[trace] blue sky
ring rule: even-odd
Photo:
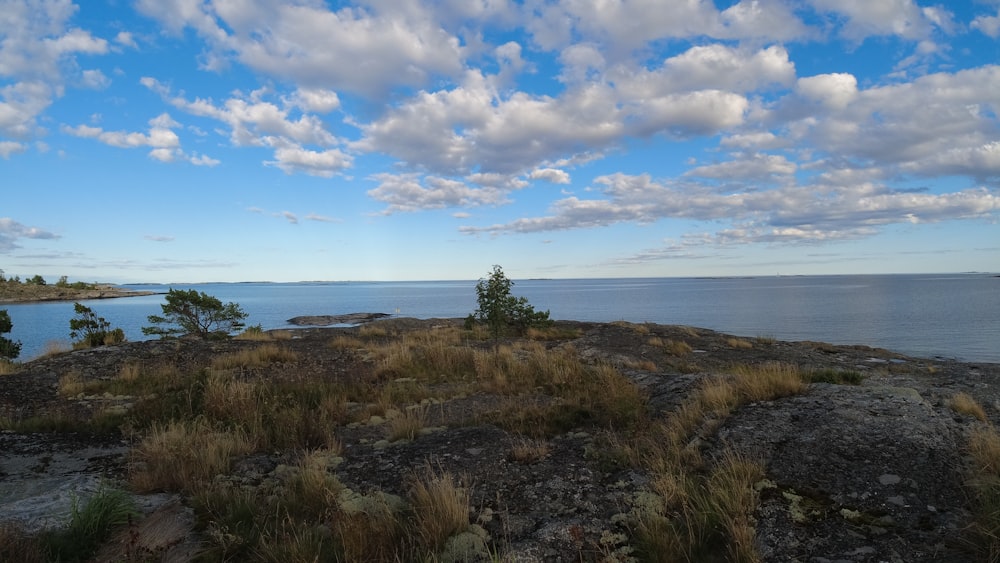
[[[122,282],[476,279],[499,263],[511,277],[615,277],[1000,271],[1000,41],[1000,1],[826,0],[661,1],[641,0],[378,0],[351,2],[244,0],[0,0],[0,267],[9,275]]]

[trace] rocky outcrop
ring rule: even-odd
[[[748,345],[709,330],[649,325],[560,323],[580,335],[558,346],[572,346],[583,359],[615,365],[644,390],[653,419],[670,416],[702,381],[731,369],[733,365],[777,361],[803,368],[859,373],[860,385],[811,384],[803,395],[746,404],[732,412],[713,432],[699,434],[692,442],[709,462],[728,450],[762,461],[765,468],[755,520],[755,545],[764,561],[934,562],[975,560],[965,540],[970,514],[965,447],[968,431],[984,423],[950,409],[949,401],[956,393],[968,393],[985,407],[989,421],[1000,422],[1000,366],[915,358],[862,346],[756,341]],[[584,426],[545,440],[546,449],[536,457],[519,459],[511,453],[521,438],[489,422],[503,400],[486,393],[425,400],[426,430],[412,440],[385,441],[387,414],[337,429],[344,449],[330,470],[357,499],[374,494],[404,496],[414,470],[429,463],[458,475],[472,492],[471,536],[455,539],[453,549],[473,552],[487,544],[518,561],[626,560],[641,556],[633,540],[634,515],[649,501],[650,477],[641,470],[610,462],[601,452],[600,432]],[[71,434],[19,435],[0,433],[0,514],[39,526],[64,518],[68,494],[87,495],[97,479],[122,478],[125,443]],[[97,408],[85,401],[128,401],[122,397],[60,399],[55,390],[59,377],[71,369],[87,378],[113,377],[124,363],[170,358],[179,370],[204,368],[214,356],[256,345],[251,342],[156,341],[67,354],[31,362],[18,374],[0,378],[0,400],[7,416],[23,417],[68,401],[78,408]],[[281,344],[298,353],[297,376],[360,377],[369,360],[328,346],[333,337],[356,329],[303,329]],[[264,452],[239,460],[228,478],[247,487],[275,481],[294,464],[296,452]],[[460,321],[381,320],[391,332]],[[683,356],[670,355],[655,339],[685,341],[692,349]],[[542,396],[518,399],[546,401]]]

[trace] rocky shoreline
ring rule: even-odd
[[[54,301],[78,301],[98,299],[106,299],[132,297],[148,295],[154,295],[158,292],[125,289],[109,284],[98,284],[94,289],[82,289],[66,288],[55,286],[23,286],[13,289],[3,286],[3,291],[0,295],[0,305],[7,304]]]
[[[956,562],[981,560],[969,536],[972,519],[967,444],[972,430],[1000,420],[1000,365],[917,358],[869,347],[741,339],[704,329],[659,325],[559,322],[563,337],[543,343],[550,351],[570,350],[589,365],[611,365],[641,390],[650,421],[674,416],[706,380],[731,371],[737,366],[779,362],[812,373],[856,373],[856,384],[813,382],[803,394],[743,404],[723,419],[706,422],[688,443],[710,466],[729,450],[759,460],[765,476],[753,486],[759,499],[752,513],[754,546],[762,561]],[[338,503],[365,502],[374,494],[405,498],[413,471],[429,462],[461,476],[470,491],[471,552],[455,560],[484,561],[499,552],[505,561],[656,560],[637,545],[635,517],[657,488],[646,470],[620,462],[609,452],[607,428],[586,419],[558,433],[530,437],[545,446],[539,455],[523,458],[512,453],[526,437],[499,418],[511,398],[490,392],[460,393],[432,378],[425,383],[427,397],[406,408],[423,412],[423,429],[410,440],[388,441],[385,433],[395,407],[334,428],[341,450],[328,470],[346,489]],[[65,521],[70,494],[85,496],[103,479],[126,479],[129,442],[122,437],[64,432],[37,434],[0,432],[0,515],[32,529]],[[28,362],[12,375],[0,376],[0,417],[9,422],[55,412],[86,412],[132,408],[139,397],[106,395],[59,396],[60,379],[72,372],[85,381],[114,378],[125,363],[154,364],[168,359],[179,371],[207,369],[215,358],[260,346],[258,342],[234,340],[214,342],[180,340],[142,342],[78,351]],[[366,351],[368,341],[402,338],[413,331],[458,330],[460,319],[385,319],[366,324],[381,330],[362,334],[359,328],[314,328],[289,331],[278,344],[296,355],[297,360],[244,370],[244,377],[366,381],[371,385],[417,385],[408,373],[377,377],[379,361]],[[293,467],[303,452],[271,450],[238,458],[223,479],[239,487],[270,487]],[[162,508],[192,514],[189,500],[175,493],[140,497],[149,514]],[[192,524],[171,541],[178,553],[190,553],[205,542],[204,532]],[[950,402],[959,393],[971,396],[986,410],[984,421],[955,410]],[[543,404],[554,399],[542,391],[516,397],[518,404]],[[360,339],[353,347],[330,346],[338,338]],[[670,348],[681,341],[687,349]]]

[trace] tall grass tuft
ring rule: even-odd
[[[969,478],[966,484],[972,493],[973,505],[973,521],[969,529],[970,542],[982,561],[1000,561],[1000,434],[992,425],[984,425],[971,430],[967,446],[973,463],[969,470]]]
[[[749,402],[770,400],[804,393],[808,387],[803,375],[796,365],[775,362],[769,362],[756,366],[738,366],[733,371],[737,386],[742,396]]]
[[[130,466],[130,483],[137,492],[168,491],[196,491],[217,475],[227,471],[232,457],[252,452],[252,444],[246,433],[238,429],[226,431],[215,428],[203,417],[190,421],[175,421],[164,425],[156,423],[131,453]]]
[[[434,552],[439,550],[450,536],[466,529],[469,525],[470,496],[468,490],[460,486],[459,482],[452,474],[434,469],[427,465],[416,475],[409,495],[414,513],[416,530],[422,544],[428,549]]]
[[[984,422],[987,420],[986,413],[982,406],[970,395],[966,393],[958,393],[952,397],[947,405],[955,412],[972,416],[978,420]]]
[[[74,499],[69,523],[66,528],[45,532],[39,538],[43,550],[47,553],[50,560],[59,561],[86,561],[95,553],[101,545],[116,529],[124,526],[138,514],[131,496],[126,491],[102,487],[81,507],[78,499]]]
[[[256,348],[221,355],[212,360],[212,369],[225,369],[257,367],[274,363],[293,362],[298,359],[298,355],[293,351],[268,342]]]

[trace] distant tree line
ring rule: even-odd
[[[16,284],[35,286],[44,286],[49,285],[42,275],[35,275],[22,281],[18,275],[8,278],[3,270],[0,268],[0,283],[18,285]],[[96,289],[97,284],[78,281],[70,283],[66,275],[60,277],[54,285],[55,287],[82,290]]]

